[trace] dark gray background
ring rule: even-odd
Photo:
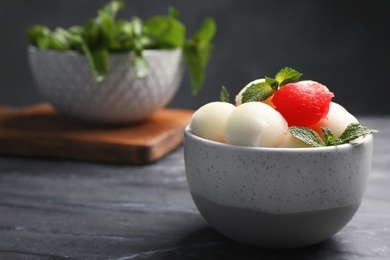
[[[267,0],[263,1],[247,0],[199,0],[195,1],[183,0],[135,0],[126,2],[126,9],[120,13],[120,17],[127,18],[136,15],[143,19],[159,14],[165,14],[168,6],[172,5],[181,10],[181,19],[188,29],[188,36],[192,34],[204,17],[214,17],[219,28],[214,42],[214,53],[207,70],[207,77],[204,88],[195,98],[190,93],[190,81],[187,72],[180,89],[170,107],[190,108],[195,109],[207,102],[219,99],[219,93],[222,85],[226,86],[233,96],[251,80],[267,75],[273,77],[278,70],[286,66],[293,67],[304,74],[302,79],[312,79],[322,83],[335,93],[334,101],[341,103],[353,114],[390,114],[388,99],[390,61],[387,23],[390,11],[390,2],[384,0],[356,1],[352,0],[310,1]],[[84,22],[87,17],[94,17],[98,8],[109,1],[102,0],[0,0],[0,105],[22,106],[44,101],[36,89],[29,70],[26,52],[27,42],[24,34],[28,26],[35,24],[45,24],[52,28],[56,26],[66,27]]]

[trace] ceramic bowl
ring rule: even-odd
[[[235,146],[203,139],[191,133],[188,126],[185,131],[184,147],[186,175],[190,192],[199,211],[207,222],[218,231],[228,237],[239,242],[256,247],[285,249],[303,247],[318,243],[331,237],[345,226],[353,217],[363,199],[371,167],[373,140],[372,134],[367,136],[358,143],[318,148],[267,148]]]
[[[97,83],[93,77],[85,56],[76,52],[63,52],[51,50],[42,50],[29,46],[28,52],[31,70],[39,91],[59,112],[67,116],[85,121],[107,124],[123,124],[139,122],[147,118],[157,110],[166,106],[174,96],[182,80],[184,69],[182,49],[166,50],[145,50],[143,54],[150,68],[148,76],[143,79],[137,79],[133,73],[131,61],[133,57],[131,52],[115,53],[109,54],[109,72],[104,81]]]

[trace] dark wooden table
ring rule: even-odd
[[[212,229],[203,219],[193,203],[187,187],[184,167],[183,148],[178,149],[156,163],[145,166],[136,166],[90,163],[65,160],[23,158],[19,157],[0,157],[0,259],[115,259],[119,260],[138,259],[344,259],[360,259],[381,260],[390,259],[390,117],[362,117],[360,123],[381,131],[374,136],[374,152],[371,178],[365,198],[359,210],[351,222],[341,231],[332,238],[322,243],[310,247],[292,250],[276,251],[248,247],[229,240]]]

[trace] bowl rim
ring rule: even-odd
[[[257,147],[249,146],[235,145],[224,143],[219,142],[207,139],[200,137],[192,133],[190,129],[190,123],[185,127],[184,134],[186,138],[190,138],[199,142],[210,145],[222,148],[220,149],[235,150],[245,152],[258,152],[281,153],[299,153],[297,152],[306,153],[321,153],[334,151],[338,151],[350,149],[368,143],[372,142],[373,138],[373,134],[366,135],[362,138],[355,142],[351,143],[344,144],[331,146],[317,147],[275,147]],[[184,144],[186,143],[184,139]]]
[[[41,49],[34,45],[30,44],[29,44],[27,48],[30,53],[42,53],[44,52],[49,54],[53,54],[62,55],[62,54],[72,56],[85,56],[85,54],[75,50],[66,50],[66,51],[51,49]],[[160,53],[173,53],[178,51],[182,51],[182,48],[178,47],[177,48],[167,49],[147,49],[143,50],[143,54],[146,56],[155,54]],[[114,55],[112,56],[127,54],[133,53],[133,50],[125,50],[127,51],[123,51],[109,52],[109,55]]]

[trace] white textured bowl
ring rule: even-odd
[[[76,52],[64,52],[49,50],[42,50],[29,46],[28,52],[31,70],[39,90],[43,95],[58,111],[67,116],[90,122],[109,124],[122,124],[138,122],[148,118],[153,112],[166,106],[174,96],[182,80],[184,69],[182,49],[168,50],[145,50],[143,54],[150,67],[150,71],[147,77],[143,79],[137,79],[133,73],[132,66],[132,61],[133,56],[131,52],[109,54],[109,72],[104,81],[98,83],[94,80],[85,56]]]
[[[373,140],[372,135],[365,136],[360,143],[318,148],[266,148],[235,146],[207,140],[192,134],[187,126],[184,140],[186,173],[188,185],[194,201],[200,212],[209,224],[221,233],[234,240],[249,245],[267,248],[295,248],[311,245],[326,240],[343,228],[353,217],[363,199],[371,167]]]

